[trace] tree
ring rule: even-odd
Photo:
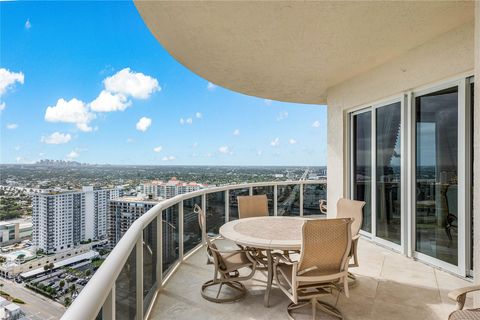
[[[45,265],[44,266],[44,271],[48,271],[49,269],[49,265],[47,264]]]
[[[89,269],[87,270],[86,270],[85,274],[87,277],[91,275],[91,270]]]
[[[70,286],[70,292],[72,296],[73,294],[76,290],[76,286],[77,285],[73,284]]]
[[[69,307],[71,303],[72,302],[70,297],[65,297],[64,302],[65,307]]]
[[[62,279],[59,283],[59,287],[63,289],[63,288],[65,285],[65,281],[63,280]]]

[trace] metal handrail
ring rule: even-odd
[[[105,260],[62,317],[65,320],[74,320],[95,319],[100,311],[105,306],[107,299],[111,299],[108,308],[115,309],[115,298],[112,299],[112,294],[114,297],[115,283],[126,262],[135,246],[143,237],[143,230],[157,217],[161,217],[162,211],[181,203],[186,200],[200,196],[204,196],[208,194],[246,188],[292,185],[307,185],[326,184],[325,180],[300,180],[296,181],[279,181],[239,184],[235,184],[203,189],[176,196],[172,198],[160,202],[137,219],[129,228]],[[103,311],[113,319],[111,310]],[[157,280],[157,291],[161,286],[161,281]],[[136,263],[136,268],[143,268],[143,264]],[[151,299],[150,306],[154,303],[155,299]],[[136,313],[143,318],[143,312],[139,313]],[[156,245],[162,247],[160,240]],[[184,224],[182,219],[179,224]],[[162,266],[157,264],[157,268]],[[137,283],[137,292],[139,287]]]

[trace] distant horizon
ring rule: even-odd
[[[201,165],[193,164],[124,164],[102,163],[85,163],[77,161],[65,160],[61,160],[43,159],[39,161],[45,160],[58,161],[63,161],[67,163],[77,163],[84,166],[121,166],[150,167],[293,167],[297,168],[301,167],[322,168],[326,168],[328,167],[325,165],[269,165],[268,164],[262,165],[257,165],[241,164],[243,165],[233,164],[224,165],[218,164],[199,164]],[[41,165],[41,163],[36,162],[34,163],[0,163],[0,166],[30,166]]]
[[[132,2],[21,2],[1,2],[2,14],[0,84],[0,164],[29,163],[45,158],[60,160],[73,160],[83,163],[105,163],[147,165],[228,165],[247,164],[253,166],[325,166],[327,161],[327,106],[280,102],[241,94],[221,87],[198,76],[182,65],[161,47],[144,23]]]

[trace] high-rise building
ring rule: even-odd
[[[185,182],[178,180],[174,177],[166,182],[156,180],[144,183],[140,185],[140,189],[143,194],[147,196],[152,196],[155,198],[159,198],[168,199],[180,194],[184,194],[190,192],[202,189],[208,186],[194,182]]]
[[[122,236],[126,233],[128,229],[137,219],[163,200],[151,197],[141,198],[143,197],[122,197],[110,200],[109,201],[108,230],[108,245],[112,248],[119,242]],[[178,210],[176,206],[165,210],[162,215],[162,231],[163,261],[165,266],[172,262],[178,254]],[[153,238],[148,241],[144,239],[147,242],[156,244],[157,225],[153,222],[149,235],[144,235]],[[152,248],[147,251],[150,256],[153,252]]]
[[[33,244],[39,249],[41,249],[48,253],[59,252],[70,249],[83,241],[102,239],[107,238],[107,222],[108,200],[117,198],[123,195],[123,189],[119,187],[112,189],[104,189],[94,190],[92,186],[83,187],[81,191],[70,191],[39,193],[32,194],[32,206]]]

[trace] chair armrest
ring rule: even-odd
[[[468,293],[476,291],[480,291],[480,285],[473,285],[475,286],[470,286],[462,288],[460,288],[450,292],[448,295],[449,298],[457,302],[457,309],[459,310],[463,309],[465,302],[467,293]]]

